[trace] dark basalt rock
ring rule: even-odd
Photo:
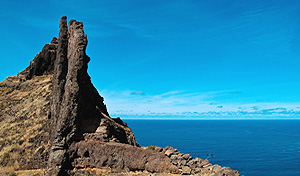
[[[92,141],[82,141],[69,148],[74,151],[75,155],[79,156],[74,161],[72,164],[74,168],[80,169],[81,168],[105,168],[109,167],[113,173],[121,173],[125,171],[147,171],[152,173],[156,172],[157,173],[167,172],[168,173],[179,173],[178,168],[172,164],[169,158],[168,158],[162,153],[133,146],[119,143],[96,143]]]
[[[48,74],[53,73],[54,67],[54,62],[56,59],[56,52],[58,43],[57,38],[54,37],[51,42],[50,44],[46,44],[43,48],[41,52],[37,54],[30,64],[21,74],[25,75],[26,80],[31,79],[35,76],[39,76]]]
[[[78,22],[74,20],[70,20],[68,30],[66,17],[62,17],[59,26],[59,35],[57,47],[56,58],[53,71],[53,84],[51,108],[51,120],[52,130],[50,135],[52,140],[52,145],[49,156],[48,166],[46,170],[46,175],[66,175],[68,170],[72,169],[71,163],[76,158],[72,158],[69,149],[70,145],[85,139],[104,141],[112,141],[138,146],[130,129],[119,120],[115,121],[110,118],[102,98],[98,93],[96,89],[91,82],[90,77],[87,72],[87,65],[90,59],[85,52],[87,44],[87,36],[84,34],[82,22]]]

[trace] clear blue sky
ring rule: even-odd
[[[147,1],[141,0],[123,1],[60,1],[53,0],[49,1],[0,1],[1,35],[1,48],[0,79],[4,80],[7,76],[15,75],[27,67],[29,63],[45,44],[50,42],[53,36],[58,36],[58,25],[60,17],[66,15],[68,20],[75,19],[84,23],[84,29],[88,37],[87,53],[91,58],[88,70],[94,84],[104,98],[111,115],[127,118],[146,118],[152,117],[175,118],[276,118],[280,117],[288,119],[300,117],[300,1],[276,0],[241,0],[221,1],[217,0],[156,1]]]

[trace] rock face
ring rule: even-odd
[[[51,140],[53,141],[49,156],[48,166],[46,172],[47,175],[66,175],[68,170],[72,169],[70,164],[75,158],[70,158],[69,147],[74,143],[89,138],[96,138],[100,141],[105,141],[114,140],[135,146],[139,145],[134,141],[134,137],[130,130],[124,123],[118,123],[109,117],[106,107],[103,102],[103,98],[99,94],[91,82],[87,70],[90,59],[85,52],[87,44],[87,36],[84,34],[82,22],[78,22],[74,20],[70,20],[68,29],[66,17],[62,17],[59,26],[59,34],[57,50],[53,76],[53,84],[51,108],[51,122],[53,131],[50,135]]]
[[[119,118],[110,118],[104,100],[93,85],[87,71],[90,58],[86,55],[87,37],[84,33],[83,24],[74,20],[69,21],[67,26],[67,17],[62,17],[59,26],[59,38],[53,38],[51,43],[44,46],[26,69],[15,76],[9,77],[0,83],[0,153],[2,157],[0,161],[1,166],[13,167],[18,170],[45,169],[45,176],[64,175],[112,175],[123,173],[148,175],[152,173],[173,174],[225,175],[240,175],[237,171],[219,166],[210,164],[208,160],[203,160],[199,158],[194,159],[188,154],[184,154],[171,147],[163,148],[159,147],[145,148],[139,146],[130,128]]]
[[[29,80],[33,78],[35,76],[39,76],[43,75],[52,74],[54,69],[54,63],[56,58],[57,44],[58,46],[57,40],[58,39],[54,37],[51,42],[50,44],[46,44],[43,48],[41,52],[37,54],[35,58],[31,61],[30,66],[27,67],[24,71],[19,74],[24,75],[25,75],[25,79]]]
[[[71,146],[71,149],[75,148],[79,157],[75,159],[73,163],[73,167],[78,169],[85,168],[110,168],[110,172],[114,173],[118,173],[126,171],[147,171],[151,173],[160,173],[164,172],[171,173],[179,173],[178,168],[171,163],[170,159],[166,157],[163,153],[156,152],[151,150],[146,150],[129,145],[118,143],[96,143],[93,141],[82,141],[75,144],[77,146]]]

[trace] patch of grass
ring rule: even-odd
[[[20,170],[16,171],[17,175],[20,176],[27,176],[29,175],[42,176],[44,175],[44,171],[46,170],[43,169],[37,169],[33,170]]]
[[[4,166],[8,165],[10,161],[10,156],[8,152],[4,152],[2,156],[2,159],[1,164]]]
[[[0,168],[3,167],[15,169],[11,173],[21,174],[17,170],[24,168],[27,163],[32,160],[35,160],[34,155],[37,148],[41,145],[39,140],[34,140],[37,135],[46,133],[44,128],[42,128],[48,121],[47,113],[50,109],[51,87],[51,75],[36,78],[33,80],[20,81],[16,78],[12,77],[5,81],[0,83],[0,133]],[[0,171],[0,176],[5,175],[10,175],[10,171]],[[48,150],[49,146],[45,144],[45,150]],[[30,174],[26,175],[35,175],[29,170]],[[32,142],[28,142],[30,138]],[[25,176],[27,171],[24,171]],[[14,82],[15,79],[18,82]]]
[[[5,143],[5,141],[0,141],[0,146],[4,145]],[[1,135],[0,137],[1,139]]]
[[[149,150],[156,150],[154,149],[158,146],[152,145],[151,145],[147,147]]]
[[[4,152],[6,153],[3,153],[2,160],[9,159],[10,157],[10,156],[8,152]]]

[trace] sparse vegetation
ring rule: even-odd
[[[44,147],[46,152],[49,147],[47,143],[42,143],[40,139],[35,136],[42,136],[46,133],[44,127],[48,119],[47,114],[49,110],[50,106],[49,102],[51,94],[51,90],[50,88],[52,75],[36,76],[33,80],[28,80],[25,82],[19,81],[18,76],[11,77],[0,83],[0,100],[1,104],[0,109],[0,163],[0,168],[7,168],[0,171],[0,175],[5,175],[20,174],[15,170],[32,168],[32,162],[37,162],[42,165],[45,159],[38,159],[33,157],[35,149],[39,146]],[[42,155],[47,157],[47,154]],[[32,142],[29,142],[30,138]],[[13,169],[9,169],[10,166]]]
[[[149,150],[156,150],[154,149],[158,146],[152,145],[151,145],[147,147]]]
[[[9,162],[10,160],[10,156],[8,152],[4,152],[2,156],[1,165],[2,165],[6,166]]]
[[[0,175],[3,176],[1,175],[6,176],[17,176],[17,174],[15,172],[13,167],[0,167]]]
[[[4,152],[6,153],[3,153],[2,158],[2,160],[9,159],[10,157],[8,152]]]

